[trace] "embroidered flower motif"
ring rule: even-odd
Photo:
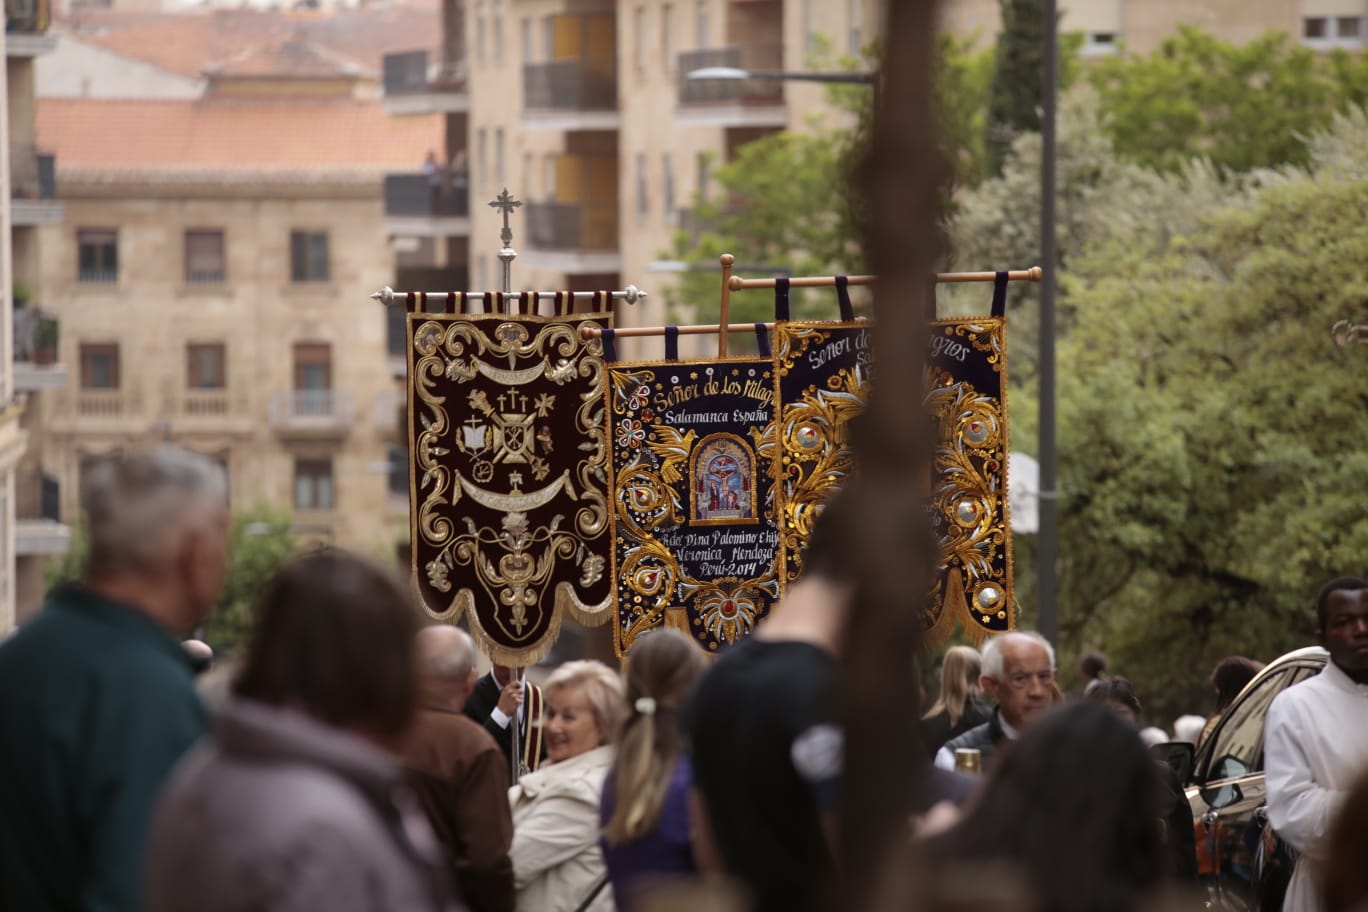
[[[605,560],[600,554],[588,554],[581,565],[580,585],[586,587],[591,586],[601,579],[605,566]]]
[[[516,537],[526,532],[528,528],[528,519],[526,513],[521,511],[505,513],[501,524],[504,531]]]
[[[647,436],[640,420],[623,418],[619,423],[617,437],[618,446],[634,448],[641,446]]]
[[[648,384],[642,383],[636,387],[627,400],[627,409],[634,411],[643,408],[649,403],[650,392],[650,388]]]
[[[425,565],[430,585],[442,592],[447,592],[451,588],[448,579],[449,567],[443,556],[439,556]]]

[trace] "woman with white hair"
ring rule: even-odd
[[[511,852],[518,908],[540,912],[613,912],[614,902],[599,841],[599,806],[604,780],[615,755],[608,741],[626,713],[620,677],[597,661],[573,661],[559,667],[544,684],[546,763],[537,771],[525,776],[510,791],[514,835]]]

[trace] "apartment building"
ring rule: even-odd
[[[1084,56],[1116,53],[1120,46],[1138,54],[1152,51],[1181,25],[1192,25],[1229,42],[1248,42],[1270,30],[1280,30],[1297,37],[1304,45],[1320,50],[1363,48],[1368,32],[1368,4],[1362,0],[1060,0],[1062,32],[1082,34]],[[990,40],[1000,27],[998,0],[950,0],[942,5],[943,27],[962,36],[980,35]]]
[[[441,144],[441,121],[428,115],[392,120],[379,103],[354,91],[355,67],[309,54],[272,60],[254,54],[213,69],[199,98],[44,98],[38,104],[37,139],[56,155],[65,211],[60,224],[44,226],[38,272],[44,307],[62,322],[58,357],[71,367],[68,382],[44,400],[40,428],[45,468],[59,483],[58,513],[69,521],[77,515],[80,480],[95,462],[139,446],[167,440],[210,456],[226,468],[234,510],[288,509],[301,540],[329,542],[373,554],[390,553],[406,528],[407,486],[399,484],[394,447],[403,398],[386,355],[386,314],[368,295],[391,281],[392,260],[382,204],[383,174],[416,165]]]
[[[70,529],[59,521],[57,479],[44,471],[41,442],[35,433],[40,399],[66,382],[67,372],[57,349],[58,326],[40,289],[40,236],[44,226],[61,222],[64,210],[57,193],[54,156],[38,142],[35,131],[35,63],[41,57],[52,52],[56,41],[48,34],[49,10],[46,0],[6,3],[4,92],[5,104],[0,114],[0,157],[0,351],[0,635],[22,618],[22,606],[35,600],[42,589],[44,568],[49,557],[69,549]]]

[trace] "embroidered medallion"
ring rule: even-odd
[[[612,474],[613,576],[618,594],[614,646],[621,657],[642,632],[665,625],[684,629],[712,652],[749,634],[765,618],[778,593],[777,557],[778,533],[773,468],[776,453],[771,360],[744,359],[706,363],[652,362],[610,366],[607,370],[608,424],[612,431]]]
[[[465,613],[480,647],[497,663],[525,667],[541,660],[555,643],[565,613],[584,625],[598,625],[611,617],[611,542],[606,491],[607,445],[603,429],[602,346],[598,339],[582,341],[577,328],[584,323],[608,327],[609,314],[578,315],[560,320],[535,316],[408,314],[412,548],[415,583],[432,618],[453,621]]]

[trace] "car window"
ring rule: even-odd
[[[1287,680],[1281,689],[1285,689],[1301,682],[1320,673],[1324,666],[1300,665],[1294,665],[1288,673]],[[1260,726],[1261,740],[1255,770],[1263,771],[1263,756],[1262,733],[1263,725]]]
[[[1209,782],[1246,775],[1256,770],[1261,762],[1262,738],[1265,715],[1274,697],[1291,683],[1289,670],[1280,670],[1271,674],[1243,693],[1226,713],[1214,735],[1209,765],[1205,771],[1205,780]]]

